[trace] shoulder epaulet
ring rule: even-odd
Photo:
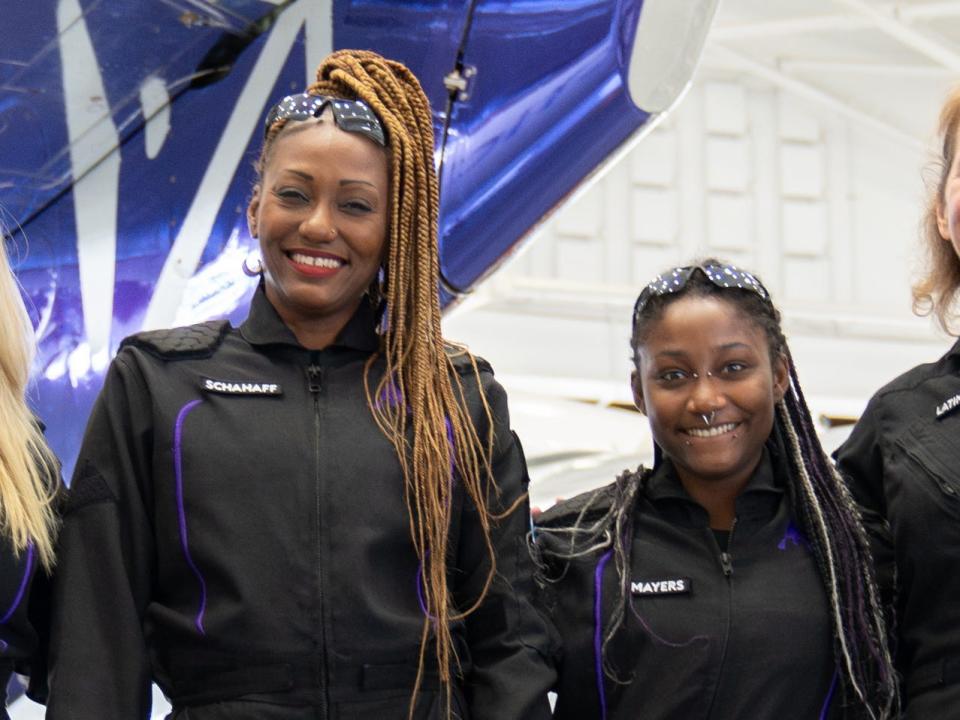
[[[616,481],[599,488],[592,489],[568,499],[560,501],[541,514],[537,520],[537,525],[544,527],[565,527],[573,524],[584,510],[587,509],[587,516],[599,516],[605,514],[611,507],[616,499]],[[633,475],[637,473],[649,474],[650,470],[641,467],[636,471],[625,471],[624,475],[628,474]]]
[[[465,347],[448,343],[444,343],[444,349],[448,358],[458,374],[463,375],[473,372],[474,362],[480,372],[488,372],[493,374],[493,370],[490,364],[484,359],[469,352]]]
[[[209,357],[219,346],[231,326],[228,320],[216,320],[183,327],[142,332],[126,338],[121,344],[121,348],[130,345],[144,350],[162,359],[192,359]]]

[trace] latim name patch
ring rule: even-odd
[[[960,393],[946,400],[941,404],[936,407],[936,417],[938,420],[951,413],[960,407]]]
[[[631,581],[631,591],[633,595],[665,595],[686,594],[692,592],[692,582],[690,578],[666,578],[662,579],[643,579]]]
[[[282,394],[282,389],[279,384],[267,382],[245,381],[229,381],[203,378],[201,384],[202,389],[207,392],[230,395],[254,395],[277,396]]]

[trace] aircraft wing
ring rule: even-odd
[[[0,201],[10,251],[41,340],[33,401],[69,477],[87,416],[107,365],[122,338],[142,329],[186,324],[220,316],[240,321],[254,284],[240,272],[240,263],[255,247],[244,222],[264,113],[280,97],[302,89],[319,60],[333,48],[369,48],[404,62],[419,76],[433,105],[441,186],[441,251],[445,301],[471,289],[578,187],[647,130],[683,94],[693,70],[718,0],[529,0],[507,3],[491,0],[123,0],[0,0],[6,34],[0,55]]]

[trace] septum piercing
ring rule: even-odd
[[[710,427],[711,426],[716,414],[716,409],[707,413],[701,413],[700,417],[701,416],[704,421],[706,426]]]

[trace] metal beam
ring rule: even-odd
[[[724,42],[734,40],[779,36],[786,36],[816,33],[835,33],[856,30],[868,29],[876,25],[875,21],[860,12],[860,8],[856,8],[857,15],[835,13],[809,16],[787,17],[781,19],[716,26],[711,30],[711,37]],[[904,5],[897,3],[883,3],[868,6],[872,11],[906,22],[921,20],[933,20],[946,17],[960,17],[960,0],[944,0],[915,5]]]
[[[960,53],[911,26],[889,11],[880,9],[865,0],[832,0],[835,4],[845,7],[870,20],[875,27],[897,41],[956,73],[960,73]]]
[[[778,68],[782,71],[789,74],[810,72],[827,73],[840,73],[871,76],[876,75],[884,77],[897,77],[941,79],[954,77],[954,73],[950,70],[939,65],[912,65],[877,63],[866,63],[831,61],[810,60],[783,60],[778,63]]]
[[[908,21],[923,19],[934,19],[946,17],[955,17],[960,16],[960,3],[956,0],[945,0],[912,5],[895,4],[889,5],[887,9],[897,16]]]
[[[708,53],[704,58],[707,63],[718,58],[726,67],[758,77],[778,87],[795,96],[827,108],[863,126],[871,128],[896,141],[905,147],[922,154],[927,150],[924,143],[905,130],[883,121],[872,115],[852,106],[847,102],[831,94],[787,74],[781,70],[757,61],[739,52],[712,42],[708,47]]]
[[[834,14],[825,15],[787,18],[724,26],[720,24],[711,29],[710,38],[724,42],[755,38],[764,38],[815,33],[831,33],[868,28],[872,25],[863,18]]]

